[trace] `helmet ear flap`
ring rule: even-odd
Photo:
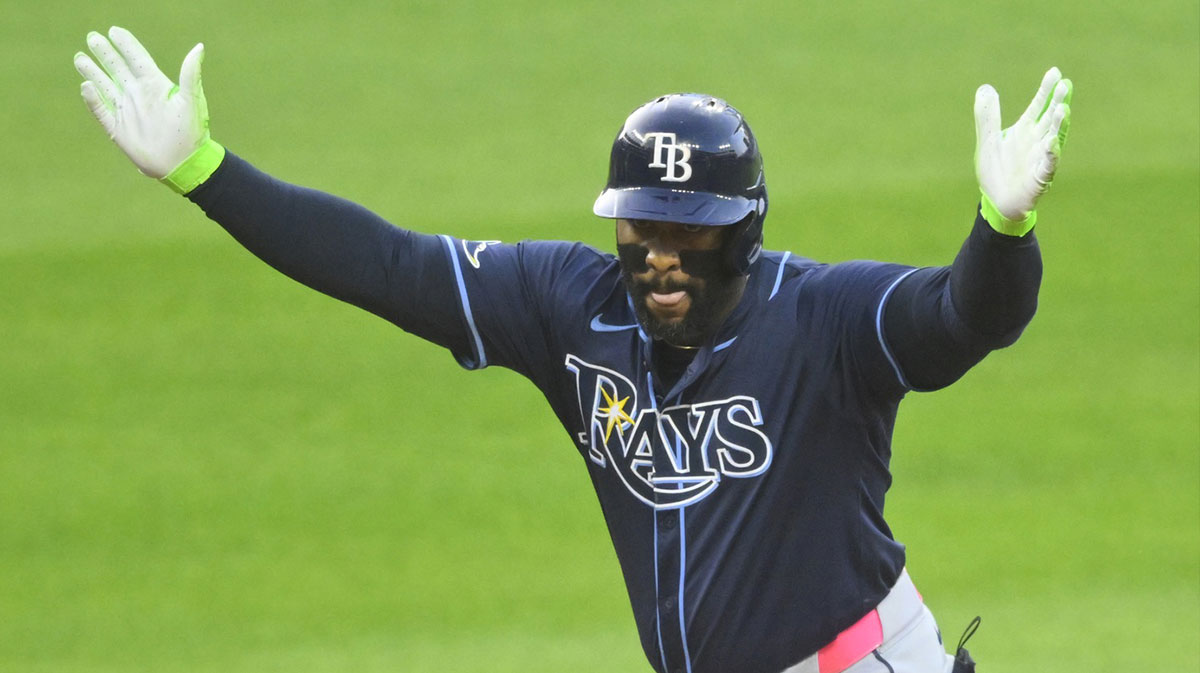
[[[761,254],[763,241],[763,224],[767,210],[768,202],[764,184],[755,210],[746,215],[743,219],[733,225],[730,237],[726,244],[726,258],[729,268],[739,275],[748,275],[750,268]]]
[[[730,237],[726,244],[726,260],[729,268],[739,275],[748,275],[751,266],[761,254],[763,238],[763,215],[757,212],[752,212],[740,221],[732,226]]]

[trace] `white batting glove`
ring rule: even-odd
[[[1051,68],[1045,75],[1035,96],[1016,123],[1002,131],[1000,127],[1001,116],[998,94],[992,86],[985,84],[977,90],[974,109],[976,125],[975,169],[981,192],[981,212],[993,229],[1004,234],[1020,236],[1031,230],[1036,222],[1036,201],[1048,188],[1054,176],[1068,130],[1072,81],[1063,78],[1058,68]]]
[[[224,156],[224,149],[210,138],[207,106],[201,82],[201,64],[204,53],[203,44],[198,44],[183,58],[178,87],[160,70],[148,52],[130,32],[122,28],[111,27],[107,38],[96,32],[88,33],[87,44],[96,60],[81,52],[75,54],[74,65],[82,77],[81,94],[91,111],[111,138],[143,174],[163,182],[179,193],[185,194],[201,184],[216,170]]]

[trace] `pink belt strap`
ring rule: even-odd
[[[834,641],[820,650],[817,655],[819,673],[839,673],[869,654],[883,643],[883,629],[878,610],[872,610],[856,623],[839,634]]]
[[[830,643],[814,654],[787,669],[782,673],[841,673],[876,650],[889,639],[897,637],[910,622],[921,615],[924,608],[922,598],[905,570],[887,595],[877,607],[841,633]]]

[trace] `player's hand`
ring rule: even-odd
[[[81,52],[75,54],[74,65],[85,81],[81,85],[82,98],[110,137],[143,174],[162,181],[181,193],[189,192],[209,177],[224,157],[224,149],[210,138],[207,106],[201,82],[201,64],[204,53],[203,44],[198,44],[183,58],[178,87],[160,70],[148,52],[130,32],[113,26],[106,37],[96,32],[88,33],[87,44],[95,59]]]
[[[981,208],[984,217],[995,230],[1008,235],[1023,235],[1033,228],[1036,221],[1035,202],[1048,188],[1055,174],[1061,152],[1068,133],[1072,84],[1055,66],[1046,73],[1036,94],[1017,122],[1007,129],[1001,130],[1001,116],[998,94],[992,86],[985,84],[977,90],[974,108],[976,127],[975,169],[982,195]]]

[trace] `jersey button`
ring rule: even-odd
[[[669,612],[673,610],[675,602],[673,597],[668,597],[662,600],[662,612]]]
[[[662,515],[662,525],[665,530],[670,530],[675,527],[677,520],[677,515],[673,512],[667,512]]]

